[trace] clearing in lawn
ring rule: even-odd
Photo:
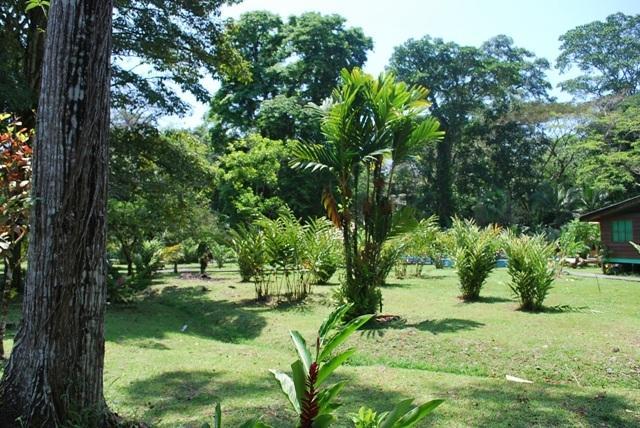
[[[332,380],[349,379],[349,384],[341,395],[338,426],[349,426],[349,415],[363,405],[386,411],[402,398],[416,397],[416,403],[440,397],[447,400],[422,425],[429,426],[640,426],[640,283],[602,280],[564,276],[557,281],[546,303],[548,310],[537,314],[518,311],[507,285],[508,276],[504,268],[492,273],[478,303],[461,303],[455,270],[428,269],[421,279],[392,280],[383,290],[385,312],[403,317],[382,328],[363,330],[349,339],[349,346],[358,346],[358,353]],[[215,402],[221,402],[226,426],[232,427],[256,415],[275,426],[293,426],[295,416],[268,369],[275,368],[287,371],[295,356],[287,330],[296,329],[310,339],[333,306],[331,297],[334,286],[319,286],[303,305],[274,307],[254,304],[252,284],[239,282],[237,274],[211,272],[212,280],[180,280],[172,275],[163,275],[138,303],[108,307],[105,391],[111,408],[123,416],[160,427],[198,427],[212,419]],[[533,384],[513,383],[504,378],[509,375],[530,380]]]

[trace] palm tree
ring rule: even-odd
[[[342,70],[340,85],[333,91],[331,100],[324,113],[322,130],[325,140],[322,144],[297,143],[293,150],[295,160],[292,167],[329,172],[335,178],[335,189],[324,189],[322,201],[330,219],[342,231],[345,257],[346,277],[342,287],[342,295],[346,301],[353,304],[351,316],[375,312],[382,307],[379,286],[383,284],[390,267],[391,252],[385,250],[384,245],[394,232],[394,210],[390,193],[395,168],[426,144],[435,142],[443,135],[436,120],[428,115],[427,89],[420,87],[410,87],[401,82],[396,82],[393,74],[382,74],[377,79],[355,68],[353,71]],[[395,214],[396,220],[404,216]]]

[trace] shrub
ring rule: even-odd
[[[162,254],[162,259],[168,263],[172,264],[173,266],[174,273],[178,273],[178,264],[184,257],[184,250],[182,244],[175,244],[177,245],[172,245],[164,248]]]
[[[155,239],[151,240],[143,241],[137,249],[133,257],[133,261],[136,269],[136,276],[142,278],[150,278],[159,270],[163,268],[163,258],[164,246],[161,241]]]
[[[276,219],[262,218],[257,225],[262,228],[264,235],[265,248],[267,253],[269,262],[275,270],[278,290],[284,290],[284,296],[290,301],[299,301],[304,299],[310,291],[311,283],[311,273],[305,268],[307,252],[308,239],[305,238],[305,229],[294,216],[290,210],[286,209],[281,211]]]
[[[214,242],[209,247],[212,258],[216,263],[217,269],[222,269],[230,254],[230,251],[228,247],[222,244]]]
[[[239,267],[241,278],[243,282],[248,282],[256,275],[262,274],[267,263],[267,257],[264,232],[256,226],[252,225],[250,226],[240,226],[231,231],[231,244],[236,256]],[[264,296],[257,289],[256,291],[260,298]]]
[[[336,271],[342,259],[341,246],[337,231],[327,219],[320,218],[311,220],[306,226],[304,234],[305,238],[305,264],[311,272],[313,284],[326,284]]]
[[[491,271],[495,268],[496,252],[499,248],[499,229],[493,226],[489,226],[483,229],[479,227],[471,220],[465,220],[453,219],[452,235],[455,243],[455,261],[463,299],[467,301],[474,301],[479,299],[480,291]]]
[[[601,245],[600,230],[599,225],[580,221],[577,218],[562,227],[559,241],[559,245],[563,255],[571,257],[578,256],[586,258],[591,250],[598,251]]]
[[[451,236],[441,229],[438,224],[438,217],[434,215],[426,219],[421,220],[411,238],[410,247],[411,255],[416,257],[416,276],[420,277],[424,260],[428,257],[431,259],[436,269],[442,269],[444,266],[444,261],[451,250]]]
[[[107,286],[107,298],[108,302],[113,304],[124,303],[128,303],[132,301],[137,293],[143,290],[151,284],[150,278],[128,277],[120,273],[119,270],[109,263],[108,266],[108,272],[106,280]]]
[[[453,245],[451,236],[444,231],[438,229],[433,231],[431,239],[428,241],[426,254],[432,261],[436,269],[443,269],[445,265],[445,260],[452,251],[451,249]]]
[[[529,236],[523,235],[519,237],[512,236],[507,239],[506,251],[509,259],[508,269],[511,279],[510,288],[520,300],[521,309],[536,311],[540,310],[556,276],[556,271],[552,260],[556,247],[556,243],[548,243],[541,235]]]

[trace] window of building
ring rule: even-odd
[[[625,243],[633,239],[632,232],[632,220],[618,220],[612,222],[612,241],[618,243]]]

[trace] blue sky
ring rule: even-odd
[[[361,27],[374,41],[374,51],[370,53],[365,69],[369,72],[376,74],[383,71],[394,48],[410,38],[419,38],[427,34],[464,45],[478,45],[497,34],[504,34],[513,38],[517,46],[526,48],[554,63],[559,53],[559,36],[577,26],[597,20],[602,20],[612,13],[621,12],[631,15],[640,14],[640,0],[439,0],[394,0],[390,1],[370,0],[245,0],[240,4],[223,8],[223,18],[236,18],[243,13],[252,10],[267,10],[285,17],[309,11],[317,11],[324,14],[337,13],[347,19],[347,25]],[[196,102],[190,97],[184,96],[194,107],[191,115],[184,118],[164,118],[160,123],[164,126],[191,127],[199,125],[207,107]],[[554,69],[548,75],[554,86],[563,79]],[[213,92],[217,86],[210,79],[205,84]]]

